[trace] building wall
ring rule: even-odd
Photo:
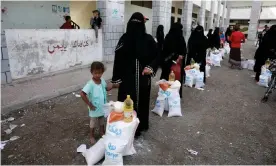
[[[172,7],[175,7],[175,12],[170,14],[172,15],[171,16],[175,17],[175,22],[177,22],[177,19],[182,17],[182,14],[178,14],[178,9],[182,9],[182,13],[183,11],[183,2],[181,1],[172,1]]]
[[[92,11],[97,9],[96,6],[96,1],[70,1],[70,13],[71,19],[79,25],[81,29],[89,29],[91,28],[90,24],[90,20],[93,14],[92,15]]]
[[[102,61],[103,57],[102,48],[102,33],[100,29],[99,34],[99,40],[97,43],[95,39],[95,34],[93,30],[81,30],[39,29],[10,29],[6,31],[7,50],[9,51],[8,58],[10,63],[11,75],[11,79],[17,79],[40,74],[46,74],[48,73],[66,69],[76,66],[81,65],[87,65],[96,60]]]
[[[248,7],[244,8],[232,8],[230,14],[230,19],[235,19],[239,20],[244,19],[250,19],[251,9],[251,7]],[[276,7],[263,7],[262,10],[260,17],[261,20],[276,20]]]
[[[1,14],[2,18],[1,17],[2,21],[1,24],[2,30],[5,29],[52,29],[59,28],[64,22],[64,18],[62,17],[66,14],[69,14],[69,12],[63,12],[63,7],[68,8],[69,6],[69,2],[67,1],[55,1],[57,2],[51,1],[2,1],[1,7],[7,9],[6,12]],[[56,5],[57,9],[57,12],[53,12],[52,9],[52,5]],[[58,10],[59,5],[61,8],[62,6],[62,11]]]
[[[130,1],[125,1],[125,14],[124,18],[125,22],[125,30],[127,26],[127,24],[128,22],[133,13],[138,12],[140,12],[145,16],[149,18],[149,21],[146,22],[146,29],[148,34],[152,34],[152,18],[153,20],[152,15],[152,11],[153,13],[152,9],[144,7],[141,7],[136,5],[132,5]]]

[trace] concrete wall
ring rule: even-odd
[[[90,22],[90,20],[93,14],[92,15],[92,11],[97,9],[96,6],[96,1],[70,1],[70,13],[71,19],[79,25],[81,29],[91,29]]]
[[[63,7],[69,7],[69,1],[28,1],[30,2],[24,1],[2,1],[1,4],[1,8],[7,8],[6,12],[1,14],[2,18],[1,17],[2,21],[1,24],[2,30],[5,29],[52,29],[59,28],[64,22],[64,18],[62,17],[66,14],[70,14],[67,12],[63,12]],[[52,5],[54,5],[62,7],[62,11],[59,11],[57,7],[57,12],[53,12],[52,9]]]
[[[236,20],[245,19],[250,19],[251,7],[248,7],[244,8],[232,8],[231,11],[230,15],[230,19],[238,19]],[[260,17],[261,20],[276,20],[276,7],[263,7],[262,10]]]
[[[130,1],[125,1],[125,14],[124,18],[125,22],[125,30],[127,26],[127,24],[128,22],[133,13],[138,12],[140,12],[145,16],[149,18],[149,21],[146,22],[146,29],[148,34],[152,34],[152,20],[153,22],[152,15],[152,9],[144,7],[141,7],[136,5],[132,5]]]
[[[170,15],[175,17],[175,22],[177,22],[177,19],[180,18],[182,19],[182,13],[180,16],[180,14],[178,14],[178,9],[182,9],[182,11],[183,13],[183,2],[181,1],[172,1],[172,7],[175,7],[175,13],[173,13]]]
[[[11,74],[11,79],[17,79],[35,75],[43,73],[48,73],[70,68],[71,67],[79,65],[85,65],[89,64],[93,61],[103,59],[102,55],[102,33],[100,30],[99,36],[99,40],[97,44],[95,41],[95,35],[93,30],[58,30],[35,29],[25,30],[15,29],[6,30],[6,37]]]

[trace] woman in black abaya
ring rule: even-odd
[[[276,25],[272,25],[268,31],[267,31],[262,40],[257,50],[256,49],[255,57],[254,57],[256,61],[255,62],[254,70],[256,73],[255,79],[258,83],[259,79],[259,77],[261,73],[261,67],[266,63],[264,62],[268,59],[276,59]]]
[[[139,136],[141,131],[146,131],[149,127],[149,108],[151,85],[151,76],[154,76],[157,70],[159,62],[159,56],[156,43],[154,39],[151,35],[147,34],[145,26],[144,17],[140,12],[135,12],[131,17],[127,25],[127,29],[125,34],[121,37],[115,50],[115,57],[113,71],[112,83],[119,84],[118,97],[118,101],[123,102],[129,94],[134,102],[134,108],[140,121],[140,123],[136,131],[136,136]]]
[[[160,54],[162,53],[164,41],[164,26],[163,25],[159,25],[157,28],[156,36],[158,49]]]
[[[208,48],[211,48],[212,46],[211,41],[213,29],[209,29],[207,36],[208,40]]]
[[[215,48],[214,47],[217,49],[221,48],[220,47],[220,33],[219,35],[220,29],[217,27],[216,27],[213,34],[212,33],[211,40],[211,48]]]
[[[171,28],[168,34],[166,35],[163,48],[162,58],[162,69],[161,78],[159,79],[164,79],[168,80],[172,65],[174,64],[173,61],[176,61],[181,55],[182,60],[181,65],[181,81],[180,79],[181,85],[180,92],[180,96],[182,99],[182,85],[184,77],[185,72],[184,71],[185,60],[186,50],[186,44],[183,35],[182,30],[183,26],[179,23],[176,23],[172,24]]]
[[[188,47],[187,64],[185,65],[190,65],[190,62],[193,57],[194,61],[200,64],[200,71],[203,72],[204,72],[204,84],[206,81],[206,75],[205,71],[206,61],[206,51],[208,47],[208,41],[205,35],[204,34],[204,30],[202,26],[197,26],[195,30],[191,35],[188,42]]]

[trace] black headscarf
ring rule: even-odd
[[[159,25],[157,28],[156,37],[158,44],[163,44],[164,42],[164,26],[163,25]]]
[[[133,14],[127,24],[127,27],[126,32],[124,38],[124,47],[128,49],[127,52],[133,52],[133,58],[137,58],[142,55],[143,55],[143,51],[145,51],[144,46],[144,41],[145,41],[147,36],[146,31],[145,23],[143,14],[137,12]]]

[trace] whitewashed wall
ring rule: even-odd
[[[65,12],[63,11],[63,7],[69,7],[69,1],[2,1],[1,4],[1,8],[7,8],[6,12],[1,14],[2,18],[1,27],[2,30],[7,29],[58,29],[64,22],[64,17],[62,17],[66,14],[69,14],[69,12]],[[57,12],[53,12],[52,9],[52,5],[56,5],[58,7],[62,8],[62,10],[57,10]]]
[[[142,13],[145,16],[149,18],[149,21],[146,22],[146,29],[148,34],[152,34],[152,20],[153,22],[152,13],[152,9],[144,7],[141,7],[136,5],[132,5],[130,1],[125,1],[125,11],[124,15],[125,14],[124,18],[125,22],[125,30],[127,26],[127,24],[128,22],[133,13],[138,12]]]
[[[93,61],[97,60],[102,62],[102,45],[101,37],[102,33],[100,30],[99,36],[99,40],[96,44],[94,30],[60,30],[32,29],[27,30],[17,29],[7,29],[6,32],[6,38],[9,58],[10,64],[11,75],[12,79],[17,79],[32,75],[53,72],[69,68],[74,66],[81,65],[85,65],[89,64]]]

